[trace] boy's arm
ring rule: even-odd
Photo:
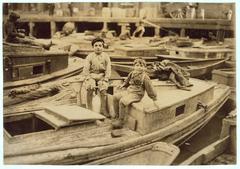
[[[23,37],[21,33],[18,33],[15,29],[15,27],[13,23],[7,23],[5,27],[6,30],[7,28],[7,31],[6,31],[9,37],[10,36],[19,37]]]
[[[152,84],[151,80],[150,80],[149,76],[145,75],[144,82],[145,89],[148,95],[151,99],[155,101],[156,99],[157,101],[157,93],[153,85]]]
[[[130,31],[129,33],[128,31],[127,36],[130,40],[131,38]]]
[[[128,76],[124,81],[121,87],[128,87],[129,85],[129,80],[130,82],[132,72],[131,71],[128,75]]]

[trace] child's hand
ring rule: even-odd
[[[118,85],[117,88],[120,89],[124,88],[124,85]]]
[[[153,100],[154,106],[158,108],[159,110],[160,108],[157,102],[159,101],[157,100]]]
[[[18,33],[19,37],[24,38],[25,36],[25,34],[23,33]]]

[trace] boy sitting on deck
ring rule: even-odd
[[[111,73],[111,63],[110,58],[107,54],[103,52],[104,40],[100,38],[96,38],[92,40],[92,47],[94,48],[94,52],[91,53],[86,57],[85,62],[86,60],[85,65],[83,71],[83,75],[85,76],[85,80],[87,91],[87,108],[91,110],[92,110],[93,106],[92,105],[93,93],[97,87],[100,92],[100,96],[101,104],[100,113],[106,116],[107,117],[109,117],[109,114],[107,114],[106,106],[107,104],[107,91],[109,84],[109,80]]]
[[[146,61],[140,58],[138,58],[134,60],[134,70],[131,72],[129,74],[123,85],[120,86],[120,88],[127,87],[127,93],[123,92],[118,93],[113,96],[114,109],[116,114],[116,118],[112,123],[112,128],[115,129],[119,129],[123,128],[124,123],[129,105],[135,102],[139,102],[144,97],[145,91],[146,91],[148,95],[154,102],[156,105],[155,101],[157,100],[157,94],[153,86],[149,77],[146,73],[145,71],[146,67]]]

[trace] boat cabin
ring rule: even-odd
[[[156,107],[151,99],[145,94],[144,98],[140,102],[132,104],[129,111],[128,125],[131,129],[136,131],[143,135],[153,132],[167,126],[168,125],[195,112],[202,106],[206,104],[213,99],[214,93],[214,83],[208,83],[195,79],[191,79],[190,82],[195,85],[191,89],[191,91],[185,91],[177,89],[175,85],[167,83],[166,81],[159,81],[157,80],[153,81],[157,92],[158,98],[158,107]]]
[[[39,47],[32,46],[20,44],[14,44],[6,43],[8,44],[4,44],[3,59],[4,82],[11,81],[21,80],[35,77],[47,74],[53,73],[53,72],[67,68],[68,64],[68,54],[65,52],[43,51],[43,49]]]

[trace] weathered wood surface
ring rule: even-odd
[[[9,142],[5,141],[4,143],[5,159],[6,164],[50,164],[63,164],[84,163],[88,161],[99,159],[126,151],[128,149],[133,149],[161,140],[168,142],[175,143],[183,139],[195,131],[200,127],[204,125],[213,117],[216,112],[226,100],[230,89],[222,87],[218,87],[214,93],[214,98],[208,105],[207,113],[202,109],[201,109],[189,115],[179,117],[176,122],[172,123],[161,129],[146,135],[140,136],[137,132],[126,130],[123,136],[119,138],[111,138],[110,133],[110,124],[107,120],[99,126],[94,124],[80,127],[71,127],[64,130],[35,133],[34,136],[30,134],[16,138]],[[102,145],[107,142],[111,145]]]
[[[4,89],[7,89],[22,86],[38,83],[40,83],[55,79],[66,76],[79,74],[83,69],[84,61],[80,59],[69,59],[69,64],[68,68],[54,72],[50,74],[42,75],[44,76],[34,78],[21,80],[17,81],[9,82],[5,82],[3,85]]]
[[[226,30],[234,30],[234,24],[230,20],[224,19],[206,19],[202,20],[198,19],[186,19],[182,20],[167,18],[152,18],[147,20],[151,21],[150,22],[161,26],[162,27],[180,28],[201,29],[218,29],[222,28]],[[25,16],[21,16],[21,22],[51,22],[49,21],[58,22],[100,22],[98,21],[107,22],[114,22],[129,23],[134,22],[132,23],[137,23],[141,20],[138,18],[129,18],[101,17],[73,17],[51,16],[46,15],[43,17],[39,17],[38,15],[34,16],[35,15],[28,16],[30,15],[23,15]]]
[[[172,51],[176,51],[190,53],[231,53],[235,51],[232,49],[227,48],[218,46],[219,47],[207,47],[209,46],[199,48],[185,47],[183,48],[179,47],[175,47],[171,46],[171,47],[168,48],[168,47],[165,49]]]
[[[160,60],[161,61],[166,59],[172,61],[176,62],[181,61],[192,61],[190,62],[199,61],[206,61],[210,60],[208,61],[215,60],[219,60],[221,59],[213,58],[202,58],[186,57],[181,56],[165,55],[161,55],[159,54],[155,56],[159,59],[157,60]]]
[[[35,52],[33,48],[31,52],[22,51],[14,52],[4,52],[4,56],[10,57],[8,56],[15,57],[43,57],[50,56],[48,57],[55,56],[65,56],[69,54],[67,52],[57,51],[44,51],[42,52],[36,51]]]

